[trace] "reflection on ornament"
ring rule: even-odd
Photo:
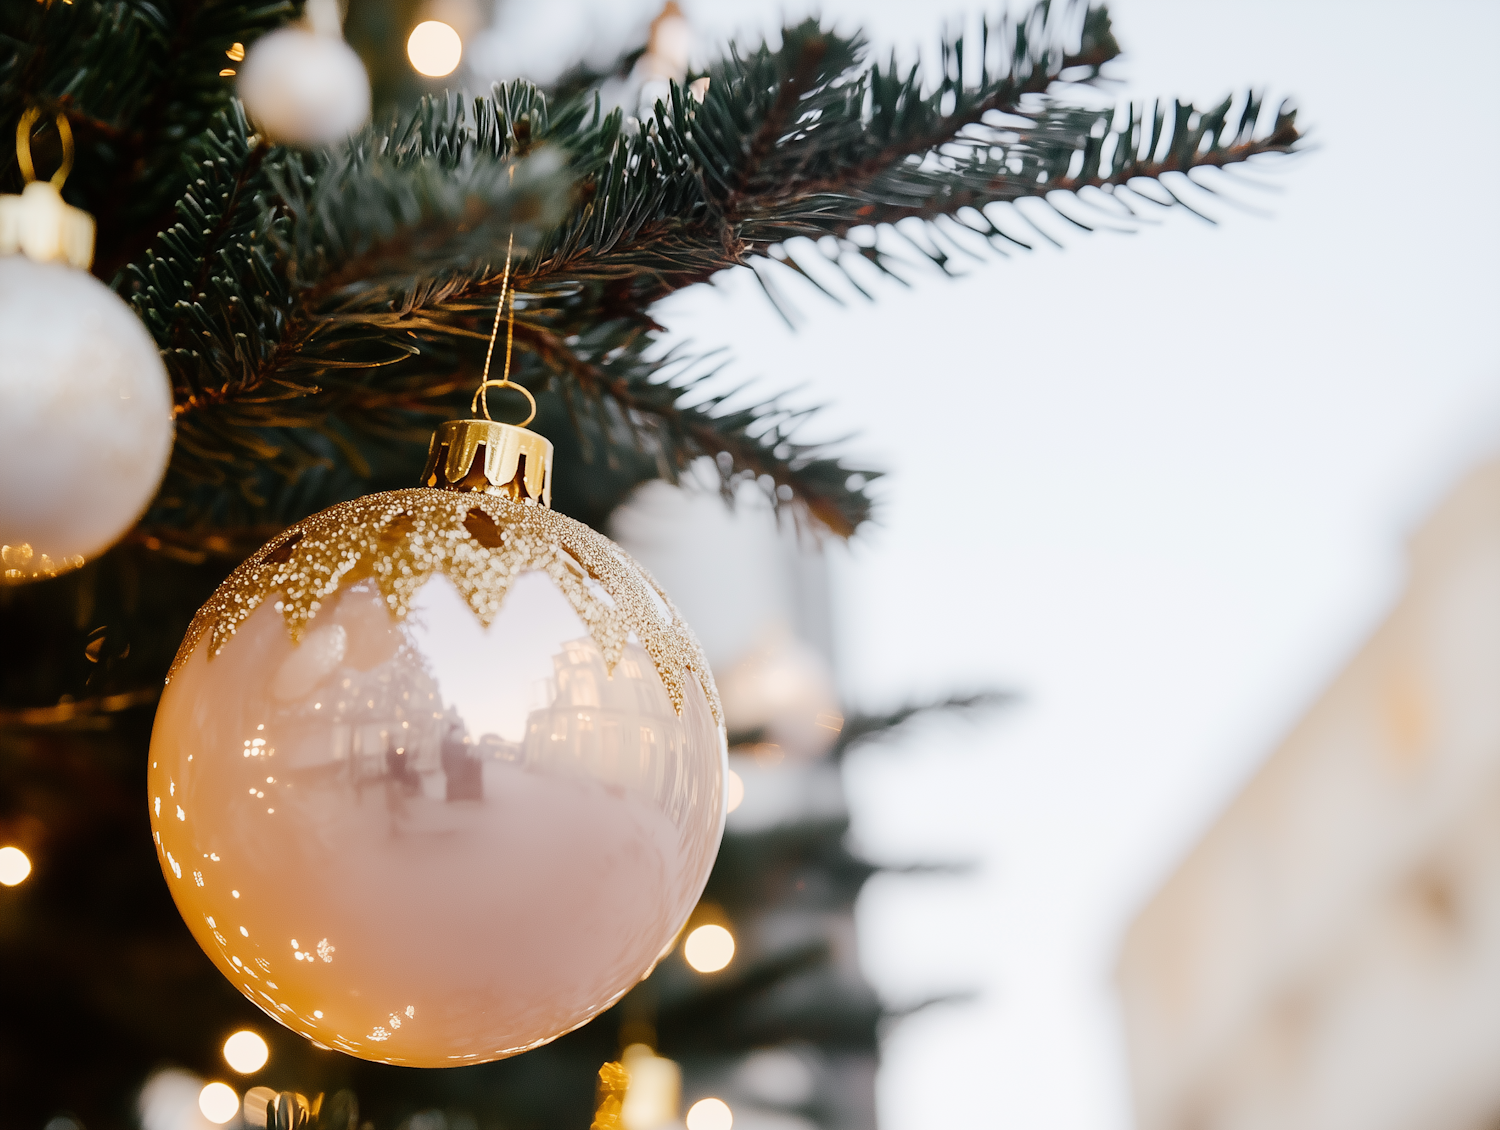
[[[769,760],[780,760],[782,756],[805,758],[819,757],[830,748],[844,726],[828,666],[819,653],[796,637],[782,620],[768,624],[749,653],[727,671],[719,681],[728,727],[733,735],[752,735],[758,751]]]
[[[246,53],[238,78],[237,91],[257,129],[273,142],[309,148],[339,142],[364,125],[370,116],[371,94],[368,76],[358,55],[343,39],[337,0],[309,0],[305,7],[307,27],[284,27],[261,37]]]
[[[65,116],[57,117],[65,161],[50,183],[33,180],[28,138],[37,113],[29,110],[18,126],[18,158],[27,183],[20,196],[0,196],[0,377],[0,583],[15,583],[54,576],[78,567],[117,540],[147,506],[165,471],[173,436],[171,389],[157,346],[134,313],[117,295],[87,272],[93,249],[93,219],[63,201],[59,191],[72,163],[72,143]]]
[[[595,1016],[649,972],[696,904],[713,862],[724,819],[725,740],[714,684],[691,633],[653,583],[609,540],[538,503],[525,457],[486,462],[486,452],[507,447],[508,425],[463,420],[436,436],[425,480],[448,484],[448,456],[477,430],[487,441],[474,451],[472,469],[493,493],[425,488],[392,492],[337,506],[301,523],[245,562],[200,612],[182,646],[157,713],[149,772],[151,820],[168,885],[193,934],[226,976],[275,1019],[319,1044],[380,1062],[433,1067],[492,1061],[546,1042]]]

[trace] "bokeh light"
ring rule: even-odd
[[[721,970],[729,964],[735,952],[735,942],[730,932],[720,925],[705,925],[697,928],[689,934],[684,944],[684,956],[690,966],[699,972],[709,973]]]
[[[690,1109],[685,1119],[688,1130],[730,1130],[733,1123],[733,1114],[727,1104],[716,1098],[706,1098],[694,1104]]]
[[[453,27],[440,21],[430,20],[418,24],[409,37],[407,45],[408,57],[414,69],[424,76],[436,78],[449,75],[456,69],[462,57],[463,48],[461,38]]]
[[[728,770],[726,782],[726,789],[727,811],[733,813],[744,800],[745,788],[742,778],[733,770]]]
[[[30,860],[22,850],[13,846],[0,847],[0,884],[7,886],[16,886],[28,877],[32,868]]]
[[[261,1069],[267,1062],[269,1055],[269,1049],[265,1040],[257,1033],[251,1030],[242,1030],[236,1032],[227,1039],[223,1048],[224,1058],[231,1068],[241,1074],[251,1074]]]
[[[199,1095],[198,1105],[201,1112],[209,1121],[220,1125],[230,1122],[239,1112],[240,1105],[238,1096],[232,1088],[222,1082],[211,1082],[203,1087]]]

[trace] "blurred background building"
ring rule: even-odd
[[[1411,539],[1409,584],[1387,620],[1313,705],[1133,923],[1118,968],[1140,1130],[1491,1130],[1500,1124],[1500,765],[1500,463],[1491,463],[1465,480]]]

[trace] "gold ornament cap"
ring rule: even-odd
[[[523,427],[486,420],[468,419],[445,422],[433,435],[421,485],[455,492],[479,492],[507,497],[517,502],[532,501],[549,508],[554,446],[546,438]]]
[[[19,165],[26,182],[20,195],[0,194],[0,256],[21,253],[37,262],[64,262],[85,271],[91,266],[95,237],[95,220],[86,212],[67,204],[61,196],[60,189],[72,167],[73,157],[72,134],[65,115],[57,114],[56,125],[63,149],[63,162],[50,181],[36,181],[30,151],[30,132],[41,113],[34,107],[21,116],[17,129],[17,153]]]

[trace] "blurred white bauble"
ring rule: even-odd
[[[826,753],[836,739],[843,725],[837,695],[827,663],[816,650],[795,636],[785,622],[777,620],[766,627],[750,651],[717,680],[729,734],[758,733],[762,745],[778,747],[780,753],[791,758],[814,758]]]
[[[238,78],[238,93],[256,127],[275,143],[306,147],[325,145],[340,141],[369,121],[371,93],[368,75],[358,55],[340,36],[291,26],[272,32],[254,43],[247,54]]]
[[[123,535],[151,500],[165,471],[173,439],[172,390],[156,344],[132,310],[102,282],[74,266],[11,255],[0,258],[0,548],[0,581],[15,582],[53,575],[76,567]]]
[[[200,1108],[200,1098],[206,1081],[185,1070],[177,1068],[166,1068],[156,1072],[147,1080],[138,1097],[137,1108],[142,1130],[217,1130],[216,1126],[205,1117]]]

